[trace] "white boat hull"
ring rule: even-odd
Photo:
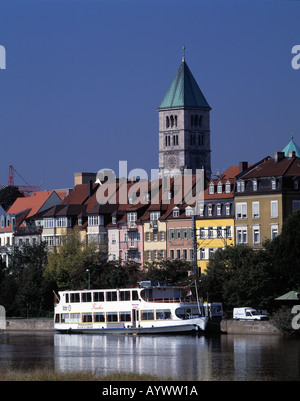
[[[156,326],[152,325],[147,327],[131,327],[133,326],[124,327],[124,325],[115,324],[111,323],[105,327],[104,326],[100,328],[92,325],[93,324],[70,324],[69,326],[63,325],[55,325],[54,330],[61,333],[74,334],[120,334],[155,334],[172,333],[195,332],[200,332],[205,330],[208,320],[207,316],[202,318],[193,319],[182,321],[177,321],[172,324]]]

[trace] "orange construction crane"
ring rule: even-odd
[[[9,167],[8,184],[8,186],[14,186],[18,187],[19,191],[29,193],[37,191],[39,191],[43,188],[36,186],[32,186],[28,184],[28,183],[18,172],[11,164]],[[17,173],[20,178],[28,185],[25,186],[15,185],[14,182],[14,173]]]

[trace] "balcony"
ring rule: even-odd
[[[42,232],[42,227],[37,227],[33,226],[35,227],[20,227],[16,228],[15,232],[14,233],[15,236],[30,235],[40,235]]]
[[[150,223],[150,229],[157,230],[158,226],[158,220],[151,220]]]

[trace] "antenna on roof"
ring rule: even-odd
[[[183,45],[182,49],[183,53],[182,58],[182,62],[186,61],[185,60],[185,45]]]

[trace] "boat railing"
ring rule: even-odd
[[[169,297],[171,298],[145,298],[145,301],[156,303],[154,302],[161,303],[194,303],[197,301],[190,299],[192,298],[184,298],[178,297],[180,298]]]

